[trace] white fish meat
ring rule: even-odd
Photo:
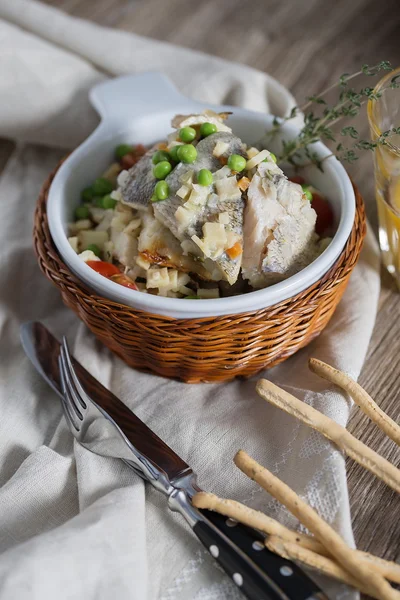
[[[209,201],[195,213],[193,213],[193,218],[185,225],[179,222],[176,216],[177,210],[185,204],[185,200],[176,194],[182,186],[182,177],[191,171],[195,180],[198,172],[202,169],[207,169],[214,173],[222,168],[219,158],[213,156],[213,150],[218,141],[227,143],[226,151],[221,155],[227,157],[231,154],[239,154],[245,156],[245,147],[239,138],[228,132],[219,132],[206,137],[197,144],[197,158],[195,162],[190,164],[180,163],[166,178],[169,188],[169,197],[165,200],[154,204],[154,213],[157,219],[170,230],[179,241],[192,241],[192,236],[203,237],[203,224],[211,222],[217,222],[219,213],[228,213],[227,229],[235,234],[239,243],[243,244],[243,218],[244,202],[241,192],[237,200],[223,200],[214,194],[212,203]],[[242,255],[235,259],[231,259],[224,253],[214,261],[221,273],[221,278],[232,284],[237,280],[240,271]],[[210,265],[211,260],[207,260],[205,264]]]
[[[244,247],[242,265],[242,276],[255,288],[261,288],[291,276],[311,262],[313,253],[317,254],[316,245],[318,237],[315,233],[316,214],[309,201],[304,195],[300,185],[290,182],[278,166],[271,162],[263,162],[258,165],[247,192],[247,201],[244,213]]]

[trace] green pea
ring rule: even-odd
[[[158,179],[162,180],[163,179],[169,174],[172,169],[171,163],[167,161],[162,161],[160,162],[154,166],[153,171],[154,176]]]
[[[87,219],[89,216],[89,209],[88,207],[84,205],[79,205],[75,210],[75,216],[77,220],[83,219]]]
[[[104,196],[96,196],[93,198],[93,202],[96,207],[100,208],[104,208],[103,197]]]
[[[169,152],[170,158],[175,162],[180,162],[180,160],[178,156],[178,151],[180,147],[180,145],[176,145],[172,147]]]
[[[240,155],[236,154],[233,154],[229,156],[227,164],[229,168],[233,171],[240,172],[244,170],[246,166],[246,159]]]
[[[154,153],[154,154],[152,158],[152,161],[154,165],[155,165],[163,161],[165,161],[169,162],[171,158],[169,153],[163,150],[159,150]]]
[[[201,124],[200,131],[200,133],[202,137],[206,137],[217,132],[217,128],[216,125],[208,122]]]
[[[111,209],[115,208],[117,202],[114,198],[113,199],[109,193],[102,198],[103,204],[103,208],[106,209]]]
[[[301,187],[302,187],[303,192],[308,200],[311,202],[313,198],[312,192],[310,190],[308,185],[303,184]]]
[[[188,143],[192,141],[196,138],[196,131],[194,128],[190,127],[184,127],[180,129],[179,133],[179,137],[183,142]]]
[[[198,174],[197,179],[198,183],[203,186],[208,186],[212,184],[213,182],[213,176],[211,171],[207,169],[201,169]]]
[[[117,159],[121,159],[127,154],[131,152],[132,152],[133,148],[131,145],[125,144],[119,144],[115,149],[115,155]]]
[[[96,256],[100,257],[101,253],[101,251],[99,247],[95,244],[91,244],[87,246],[86,250],[92,251]]]
[[[270,157],[266,158],[263,162],[269,162],[269,160],[271,160],[275,163],[277,163],[277,158],[275,154],[271,152],[270,153]]]
[[[186,145],[179,146],[177,153],[179,160],[184,163],[189,164],[195,162],[195,161],[197,157],[197,152],[196,148],[192,145],[190,144],[184,144]]]
[[[169,192],[169,187],[167,182],[163,181],[159,181],[156,185],[154,190],[154,194],[156,198],[156,201],[160,201],[164,200],[168,198]]]
[[[92,187],[87,187],[82,191],[81,196],[83,202],[91,202],[94,196],[93,190]]]
[[[94,181],[94,182],[92,186],[93,194],[95,196],[103,196],[107,194],[111,193],[114,187],[112,183],[112,182],[107,179],[103,178],[99,178]]]

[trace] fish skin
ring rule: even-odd
[[[221,161],[212,154],[214,148],[217,141],[223,141],[228,143],[229,147],[222,156],[226,157],[233,153],[245,156],[245,146],[239,138],[228,132],[217,132],[200,141],[197,145],[197,158],[195,162],[190,164],[181,163],[167,176],[166,181],[169,185],[170,195],[167,199],[154,205],[154,213],[157,219],[169,229],[180,241],[190,240],[194,234],[201,238],[203,237],[202,227],[205,222],[215,220],[219,212],[228,212],[230,217],[229,226],[240,238],[243,243],[243,220],[244,202],[243,198],[235,201],[218,201],[212,206],[206,205],[198,214],[194,222],[188,226],[183,232],[175,216],[176,210],[186,202],[175,194],[182,185],[180,178],[189,171],[193,171],[195,175],[202,169],[207,169],[214,172],[221,168]],[[234,260],[230,259],[225,254],[214,261],[221,271],[221,278],[233,284],[237,279],[241,265],[241,256]]]
[[[244,213],[244,248],[242,266],[242,275],[254,288],[261,288],[289,277],[311,262],[318,238],[315,234],[316,214],[310,203],[305,197],[299,185],[289,181],[279,167],[266,163],[260,163],[249,187],[246,207]]]
[[[157,182],[153,174],[153,167],[152,158],[154,154],[158,149],[157,145],[149,150],[134,166],[129,169],[127,178],[120,190],[122,197],[124,203],[138,210],[148,210],[151,196],[153,195],[154,189]]]

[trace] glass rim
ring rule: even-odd
[[[382,133],[380,127],[378,127],[375,116],[375,107],[380,100],[368,100],[367,109],[367,113],[370,126],[374,133],[378,138]],[[400,75],[400,66],[395,69],[389,72],[383,77],[380,80],[374,88],[374,92],[379,92],[391,78],[397,75]],[[400,147],[394,145],[387,141],[387,147],[390,151],[400,157]]]

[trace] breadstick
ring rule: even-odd
[[[192,499],[192,503],[196,508],[211,510],[230,518],[234,519],[243,524],[258,530],[270,536],[281,538],[283,541],[294,543],[301,548],[312,551],[315,554],[325,557],[330,556],[325,547],[317,540],[314,537],[294,531],[284,526],[275,520],[261,512],[250,508],[234,500],[220,498],[214,494],[205,492],[199,492]],[[390,561],[386,561],[371,554],[357,550],[355,550],[360,560],[365,562],[369,567],[388,579],[393,582],[400,583],[400,565]]]
[[[309,567],[316,570],[325,575],[332,577],[353,587],[358,589],[365,594],[371,594],[370,588],[363,584],[353,577],[344,569],[331,559],[319,555],[294,543],[285,541],[278,537],[272,536],[265,540],[265,544],[268,549],[286,559],[300,562]]]
[[[280,408],[318,431],[333,442],[349,456],[382,480],[396,492],[400,493],[400,471],[388,461],[350,434],[347,430],[325,415],[265,379],[260,379],[257,384],[256,388],[259,395],[272,404]]]
[[[354,401],[373,422],[390,438],[397,444],[400,445],[400,426],[381,410],[375,402],[363,388],[355,381],[343,372],[315,358],[309,359],[309,366],[310,370],[324,379],[338,386],[344,390],[352,397]]]
[[[270,494],[288,508],[291,513],[303,523],[328,550],[331,556],[335,557],[338,563],[352,576],[368,588],[370,595],[374,595],[378,600],[400,600],[400,593],[396,592],[384,578],[376,573],[367,565],[360,560],[354,550],[349,547],[335,530],[331,527],[305,502],[289,487],[248,455],[241,449],[235,456],[234,461],[237,467],[249,477],[254,480]]]
[[[198,492],[192,499],[192,503],[196,508],[211,510],[236,520],[243,524],[258,530],[268,535],[273,535],[298,544],[313,551],[318,553],[325,552],[324,547],[315,539],[310,536],[296,532],[282,525],[277,521],[259,511],[254,510],[236,501],[227,499],[222,499],[213,494],[205,492]]]

